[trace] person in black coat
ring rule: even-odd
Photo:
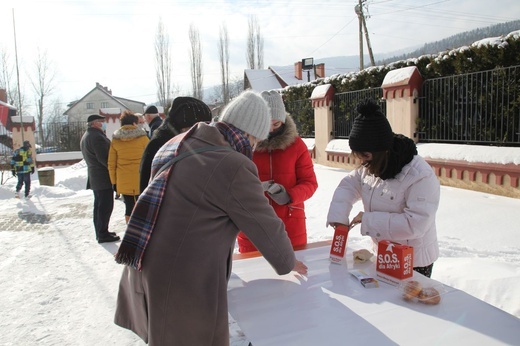
[[[106,124],[105,117],[95,114],[89,116],[87,120],[88,126],[87,130],[81,138],[80,146],[83,157],[87,165],[88,172],[87,179],[87,189],[93,189],[94,201],[93,220],[95,229],[96,239],[99,243],[119,241],[121,239],[114,233],[108,231],[110,218],[113,210],[114,201],[113,194],[113,187],[111,183],[108,168],[108,157],[110,145],[110,141],[106,136],[104,131]]]
[[[150,139],[153,135],[156,129],[162,124],[162,120],[160,116],[159,117],[159,112],[156,106],[149,106],[146,110],[144,114],[144,117],[149,127],[149,137]]]
[[[198,122],[207,122],[211,121],[212,117],[211,111],[205,103],[195,98],[189,97],[176,97],[173,102],[169,114],[153,134],[151,139],[144,151],[140,167],[140,192],[142,193],[149,183],[151,172],[151,165],[154,157],[158,150],[169,140],[178,134],[186,131]]]

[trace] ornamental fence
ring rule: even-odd
[[[520,146],[520,65],[486,71],[454,76],[431,79],[424,81],[419,99],[419,118],[417,122],[417,134],[419,142],[506,146]],[[383,98],[382,87],[362,90],[336,94],[333,103],[333,137],[339,139],[348,139],[354,119],[357,115],[356,106],[359,102],[369,97],[379,103],[386,115],[386,104]],[[314,137],[314,113],[309,108],[311,102],[301,101],[286,102],[287,112],[295,111],[295,121],[302,137]]]
[[[417,127],[420,142],[427,142],[469,144],[505,146],[520,146],[520,66],[510,67],[460,75],[426,80],[423,84],[419,105],[419,119]]]

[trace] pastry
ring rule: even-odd
[[[357,263],[361,263],[365,262],[369,260],[373,257],[373,255],[369,250],[365,249],[361,249],[361,250],[354,251],[353,254],[354,262]]]
[[[403,287],[403,298],[406,300],[411,300],[415,298],[418,298],[422,290],[422,285],[418,281],[412,280],[406,283]]]
[[[427,288],[423,288],[419,294],[418,296],[419,302],[424,303],[424,304],[435,305],[439,303],[441,299],[439,292],[435,288],[431,287]]]

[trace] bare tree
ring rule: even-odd
[[[157,95],[160,105],[163,107],[166,114],[169,110],[172,101],[171,86],[171,53],[170,48],[169,37],[161,18],[159,21],[155,38],[155,47],[156,69]]]
[[[229,89],[229,45],[227,28],[225,24],[223,24],[220,29],[219,42],[218,48],[219,52],[219,58],[221,69],[222,103],[227,104],[230,98]]]
[[[54,80],[55,76],[55,70],[53,65],[48,58],[46,50],[42,52],[38,47],[36,59],[34,63],[34,75],[30,79],[35,93],[37,110],[36,111],[37,124],[42,145],[45,146],[43,132],[43,122],[45,114],[45,102],[48,96],[49,96],[53,93],[55,86]]]
[[[52,100],[50,104],[50,111],[47,118],[49,122],[66,122],[67,118],[64,114],[65,110],[62,103],[60,98],[58,97]]]
[[[14,65],[11,63],[9,53],[3,47],[0,51],[0,88],[6,89],[7,97],[7,103],[18,107],[19,111],[19,115],[21,109],[24,104],[24,94],[20,94],[22,100],[19,100],[19,95],[17,91],[16,82],[14,79]]]
[[[247,51],[246,56],[247,62],[247,66],[251,69],[263,69],[263,57],[264,53],[263,46],[264,42],[263,38],[261,34],[260,27],[256,15],[250,15],[248,22],[248,28]]]
[[[244,89],[244,79],[240,77],[236,76],[233,76],[229,85],[229,91],[230,97],[231,99],[239,95]]]
[[[193,91],[192,95],[196,98],[202,100],[203,98],[203,86],[202,63],[202,47],[201,47],[199,31],[194,25],[195,24],[190,24],[189,30],[190,48],[190,61],[191,71],[192,87]]]

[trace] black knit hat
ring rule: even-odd
[[[158,114],[159,112],[157,108],[158,107],[151,105],[153,106],[149,106],[145,111],[144,114]]]
[[[173,102],[167,119],[174,127],[179,132],[181,132],[183,128],[188,128],[199,122],[207,122],[212,120],[212,115],[208,106],[203,102],[195,98],[189,97],[176,97]]]
[[[382,112],[380,107],[373,100],[367,99],[367,100],[360,102],[357,107],[357,111],[359,114],[355,119],[349,138],[349,143],[351,150],[359,152],[379,152],[388,150],[392,147],[394,135],[390,125],[386,117]]]

